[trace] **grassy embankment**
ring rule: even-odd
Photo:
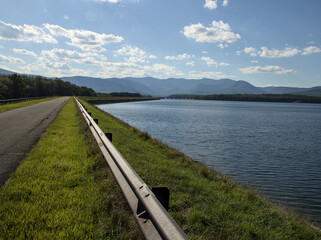
[[[57,119],[0,193],[0,237],[5,239],[20,238],[31,238],[46,239],[55,238],[82,239],[86,238],[137,239],[139,235],[137,228],[120,192],[83,123],[72,102],[68,102]],[[178,151],[171,149],[150,137],[149,135],[129,126],[96,108],[86,103],[84,103],[94,118],[98,118],[100,127],[106,132],[112,132],[114,144],[142,178],[150,186],[168,186],[171,192],[170,201],[170,213],[191,239],[321,239],[321,233],[302,220],[291,215],[258,196],[255,192],[245,189],[226,177],[219,174],[194,161]]]
[[[0,113],[3,112],[17,108],[28,106],[42,102],[54,99],[59,97],[51,97],[47,98],[39,99],[25,101],[14,103],[0,104]]]
[[[139,238],[140,234],[135,222],[119,189],[98,149],[92,139],[91,134],[76,107],[72,98],[66,105],[58,116],[56,120],[47,130],[45,135],[32,150],[0,192],[0,239],[132,239]]]
[[[94,118],[98,118],[100,127],[106,132],[113,132],[113,143],[146,183],[150,186],[168,186],[171,192],[169,212],[191,239],[316,239],[321,238],[320,232],[304,221],[263,199],[252,190],[245,189],[228,178],[219,174],[199,163],[195,162],[183,154],[151,138],[147,133],[143,133],[91,105],[84,103]]]

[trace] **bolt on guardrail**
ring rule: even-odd
[[[134,215],[134,217],[142,233],[146,239],[171,239],[175,240],[188,239],[187,235],[182,230],[169,214],[159,201],[155,195],[157,191],[164,191],[164,189],[160,190],[154,190],[155,194],[153,192],[144,182],[129,164],[118,151],[93,119],[88,113],[80,102],[75,98],[77,104],[92,133],[96,140],[100,149],[106,160],[126,199]]]

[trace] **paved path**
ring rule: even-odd
[[[52,122],[53,122],[60,111],[69,98],[68,96],[25,107],[20,108],[0,113],[0,188],[9,178],[11,173],[15,171],[32,147],[39,139],[41,135]]]

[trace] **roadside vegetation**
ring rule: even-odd
[[[62,110],[55,121],[47,130],[44,136],[28,155],[0,192],[0,239],[136,239],[140,238],[140,234],[132,215],[99,150],[92,138],[91,134],[77,109],[73,99],[71,99]]]
[[[47,97],[49,98],[45,98],[30,100],[24,101],[13,103],[0,104],[0,113],[6,111],[11,110],[17,108],[28,106],[42,102],[51,100],[59,97]]]
[[[13,74],[11,75],[0,75],[0,100],[3,99],[24,98],[29,97],[38,97],[61,96],[71,96],[75,95],[82,96],[93,96],[98,94],[95,91],[89,88],[85,87],[80,87],[70,83],[71,82],[66,82],[59,79],[51,79],[40,76],[32,76]]]

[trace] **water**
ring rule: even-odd
[[[230,177],[242,184],[253,188],[271,200],[279,203],[286,207],[294,209],[299,213],[309,218],[312,223],[321,226],[321,104],[272,103],[244,102],[183,100],[161,100],[155,101],[101,105],[97,106],[106,111],[141,130],[146,131],[155,138],[183,152],[198,161],[203,162],[217,171]]]

